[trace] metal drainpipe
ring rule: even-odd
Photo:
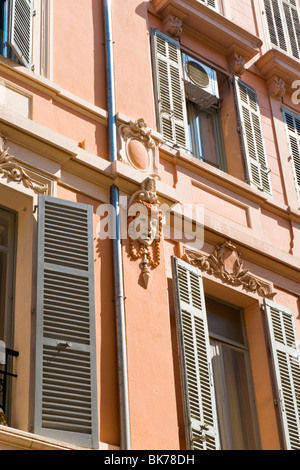
[[[129,401],[128,392],[127,352],[126,341],[125,314],[124,297],[123,270],[120,219],[119,190],[117,186],[113,184],[110,191],[110,200],[115,210],[116,218],[116,237],[112,240],[113,244],[114,280],[114,296],[116,320],[118,356],[119,390],[120,410],[120,444],[121,450],[130,450],[131,445],[130,440]],[[117,160],[116,130],[116,122],[114,84],[114,73],[113,50],[111,10],[111,0],[103,0],[104,14],[107,81],[108,116],[109,150],[111,163]]]

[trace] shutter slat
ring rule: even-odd
[[[249,183],[268,194],[272,195],[270,175],[270,171],[268,167],[266,152],[264,142],[260,115],[260,111],[255,90],[237,78],[235,81],[235,88],[242,139],[244,155]]]
[[[189,145],[186,104],[185,99],[185,93],[182,72],[182,67],[180,45],[181,44],[156,30],[152,30],[152,42],[153,64],[155,80],[155,88],[157,108],[158,126],[158,130],[162,133],[164,138],[172,145],[176,145],[187,150]]]
[[[10,0],[9,30],[9,44],[22,64],[29,68],[31,67],[32,45],[32,29],[33,7],[33,0]]]
[[[204,300],[201,271],[174,257],[173,257],[172,262],[174,293],[175,297],[176,317],[178,339],[184,400],[187,444],[188,448],[203,450],[208,449],[215,450],[220,448],[214,390],[210,355],[208,329]]]
[[[98,439],[96,377],[94,293],[94,271],[92,210],[91,206],[69,202],[40,195],[38,210],[38,267],[37,326],[36,398],[35,433],[88,447],[98,447]]]
[[[296,332],[294,316],[292,311],[269,300],[265,300],[265,308],[270,340],[276,382],[286,449],[291,450],[300,450],[300,362],[299,358],[300,354]]]

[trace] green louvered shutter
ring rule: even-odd
[[[269,33],[271,46],[277,47],[296,58],[300,58],[300,29],[299,14],[297,4],[297,0],[264,0],[264,2],[266,17]]]
[[[270,176],[270,171],[268,167],[261,122],[260,111],[256,91],[237,78],[235,82],[236,97],[238,106],[238,110],[240,125],[240,130],[242,139],[245,162],[248,175],[247,175],[249,183],[270,195],[272,195]]]
[[[300,206],[300,116],[293,113],[285,109],[284,108],[283,113],[285,122],[290,152],[290,157],[291,159],[296,189]]]
[[[278,397],[278,404],[280,408],[286,450],[300,450],[300,359],[299,357],[300,353],[295,326],[294,315],[292,311],[269,300],[265,300],[265,308],[268,325],[275,377],[276,381]]]
[[[38,265],[37,270],[36,347],[35,433],[86,447],[98,447],[97,379],[95,329],[93,223],[93,212],[91,206],[62,200],[46,196],[40,196],[38,206]]]
[[[195,450],[218,450],[220,447],[218,431],[216,406],[210,355],[209,337],[203,289],[201,271],[177,258],[172,258],[173,279],[176,313],[176,319],[184,400],[187,448]]]
[[[157,108],[158,129],[168,143],[187,150],[189,146],[189,140],[185,94],[183,78],[180,44],[175,40],[154,29],[152,31],[152,47],[155,89]]]
[[[31,67],[32,55],[32,33],[33,11],[33,0],[10,0],[9,27],[9,44],[22,64],[29,68]]]

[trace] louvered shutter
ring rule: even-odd
[[[185,414],[187,445],[189,449],[198,450],[218,450],[220,447],[218,431],[216,406],[211,364],[209,338],[201,271],[177,258],[172,258],[173,279],[176,313],[176,319],[183,390]]]
[[[247,85],[239,79],[236,79],[235,84],[236,96],[237,100],[240,125],[240,130],[242,139],[245,162],[248,175],[247,175],[249,182],[261,190],[271,195],[272,193],[271,189],[270,172],[268,167],[261,122],[260,111],[256,91]]]
[[[217,0],[199,0],[206,5],[211,7],[212,8],[216,9],[217,7]]]
[[[264,0],[264,4],[271,45],[279,48],[297,58],[300,58],[300,26],[298,9],[296,0]]]
[[[283,110],[284,119],[286,124],[286,129],[287,133],[291,159],[293,166],[293,170],[296,188],[297,193],[300,206],[300,116],[296,115],[288,110]]]
[[[94,283],[94,267],[92,207],[50,197],[40,196],[38,206],[38,253],[36,327],[36,377],[35,400],[35,433],[81,446],[98,447],[97,401],[96,382],[97,378],[95,332]]]
[[[273,363],[276,381],[278,397],[278,404],[280,408],[286,450],[300,450],[300,358],[299,360],[300,351],[298,345],[294,316],[292,311],[269,300],[265,300],[265,308],[272,352]]]
[[[9,44],[22,64],[29,68],[31,67],[32,53],[32,29],[33,7],[33,0],[10,0],[9,42]]]
[[[169,143],[184,149],[188,149],[189,145],[189,140],[184,85],[182,73],[182,65],[180,45],[177,41],[163,34],[156,30],[152,30],[152,45],[155,91],[157,107],[158,129],[162,134],[165,140]]]

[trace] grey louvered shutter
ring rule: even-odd
[[[296,58],[300,58],[300,27],[299,14],[297,4],[297,0],[264,0],[264,3],[268,27],[271,45],[279,48]]]
[[[284,108],[283,112],[286,128],[290,152],[290,156],[292,163],[293,172],[294,176],[296,189],[298,197],[299,204],[300,206],[300,116],[293,113],[285,109]]]
[[[38,206],[38,250],[36,328],[36,376],[35,399],[35,433],[86,447],[98,447],[97,379],[95,329],[94,286],[93,213],[91,206],[62,200],[46,196],[40,196]]]
[[[33,8],[33,0],[10,0],[9,30],[9,44],[22,64],[29,68],[31,67],[32,55],[32,30]]]
[[[260,111],[256,91],[237,78],[235,81],[235,87],[240,125],[240,129],[243,147],[245,161],[249,183],[254,185],[259,189],[271,195],[272,194],[270,176],[270,171],[268,167],[261,122]]]
[[[189,449],[198,450],[218,450],[220,447],[217,420],[217,415],[210,354],[209,338],[201,271],[177,258],[172,258],[173,279],[176,313],[176,319],[183,390],[185,415],[187,445]]]
[[[265,307],[271,346],[273,363],[278,395],[278,403],[280,410],[286,449],[291,450],[300,450],[300,357],[299,359],[300,352],[297,339],[294,316],[292,311],[269,300],[265,300]]]
[[[155,90],[157,109],[158,129],[162,134],[165,140],[172,145],[185,149],[189,149],[189,139],[187,115],[183,77],[180,44],[175,40],[154,29],[152,31],[152,47]]]

